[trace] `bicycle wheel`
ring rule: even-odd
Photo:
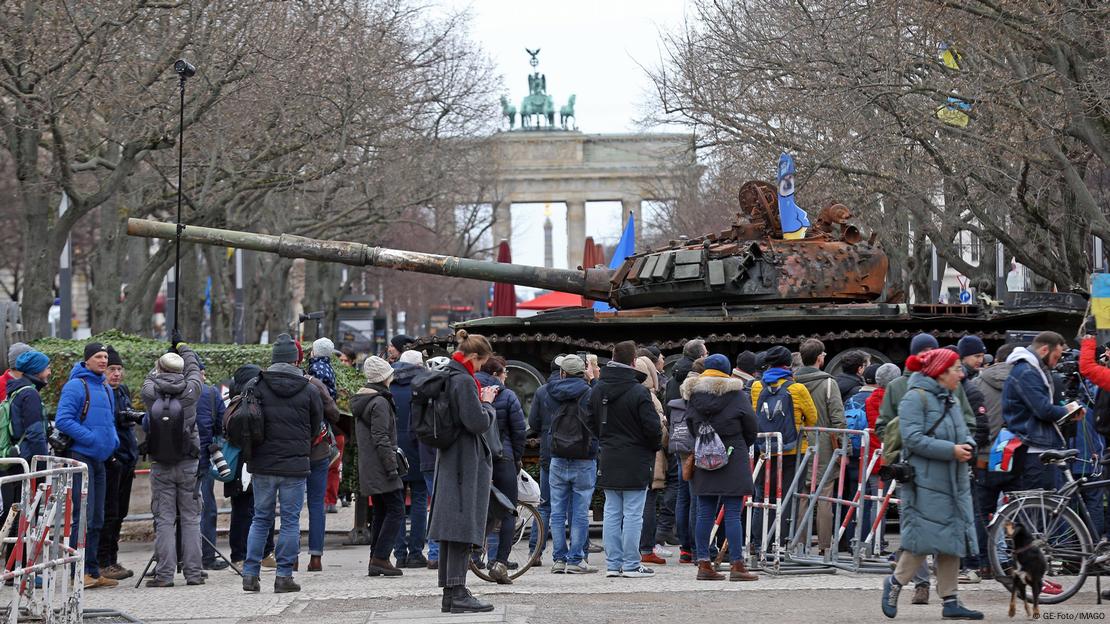
[[[1049,563],[1045,579],[1060,586],[1061,591],[1056,594],[1042,592],[1039,599],[1041,604],[1059,604],[1074,596],[1082,587],[1088,574],[1089,557],[1093,550],[1090,533],[1078,515],[1071,509],[1053,500],[1039,497],[1029,497],[1010,502],[997,512],[988,529],[988,556],[995,579],[1009,589],[1013,545],[1005,534],[1005,523],[1009,521],[1024,525],[1042,545],[1042,549]]]
[[[509,578],[515,580],[521,576],[538,561],[542,555],[546,531],[546,527],[537,509],[530,503],[521,502],[517,504],[513,540],[513,547],[510,553],[510,560],[514,560],[513,553],[521,555],[517,569],[509,571]],[[488,582],[496,582],[489,575],[485,566],[479,567],[478,562],[472,559],[470,563],[470,570],[477,577]],[[523,538],[534,530],[538,531],[536,547],[532,551],[528,551],[528,540]],[[481,562],[487,562],[491,560],[488,539],[481,549],[482,553]]]

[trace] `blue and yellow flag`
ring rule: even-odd
[[[780,155],[778,166],[778,205],[782,230],[784,239],[800,239],[805,237],[806,231],[810,224],[807,214],[796,204],[794,199],[795,183],[795,166],[792,157],[785,152]]]
[[[1097,326],[1100,330],[1106,329],[1110,329],[1110,273],[1094,273],[1091,277],[1091,307]]]

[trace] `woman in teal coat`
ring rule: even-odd
[[[900,484],[900,521],[903,552],[893,575],[884,581],[882,609],[886,617],[895,618],[899,591],[930,554],[935,557],[938,595],[943,599],[942,618],[980,620],[984,614],[963,607],[957,600],[957,583],[960,558],[978,552],[971,491],[969,462],[974,456],[974,444],[955,394],[964,375],[958,354],[946,349],[936,349],[921,355],[922,369],[911,376],[907,391],[897,408],[903,444],[902,457],[914,470],[912,482]]]

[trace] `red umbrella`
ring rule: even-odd
[[[592,237],[587,237],[585,241],[582,266],[585,268],[592,268],[599,265],[605,265],[605,260],[601,245],[595,243]],[[593,301],[583,297],[581,305],[584,307],[592,307]]]
[[[517,303],[515,293],[515,286],[511,284],[495,283],[493,290],[493,305],[492,312],[494,316],[516,316],[517,308]],[[511,263],[511,253],[508,241],[502,240],[498,246],[497,262],[502,263]]]

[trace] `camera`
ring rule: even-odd
[[[222,479],[231,476],[231,469],[224,456],[221,449],[221,445],[213,443],[208,446],[210,457],[210,463],[217,471]]]
[[[1079,371],[1079,350],[1071,349],[1064,353],[1059,361],[1052,371],[1054,379],[1054,383],[1066,401],[1079,401],[1084,391],[1083,379]]]
[[[145,415],[145,411],[136,410],[129,408],[124,408],[117,411],[116,416],[116,426],[122,428],[132,425],[140,425]]]
[[[183,59],[178,59],[174,65],[174,71],[182,78],[188,78],[194,76],[196,72],[196,67],[191,64],[187,61]]]
[[[57,455],[64,455],[72,445],[73,441],[72,438],[55,427],[52,427],[47,440],[50,447]]]
[[[878,474],[883,480],[888,481],[894,480],[902,484],[912,483],[915,476],[915,468],[907,462],[899,462],[881,466],[878,470]]]

